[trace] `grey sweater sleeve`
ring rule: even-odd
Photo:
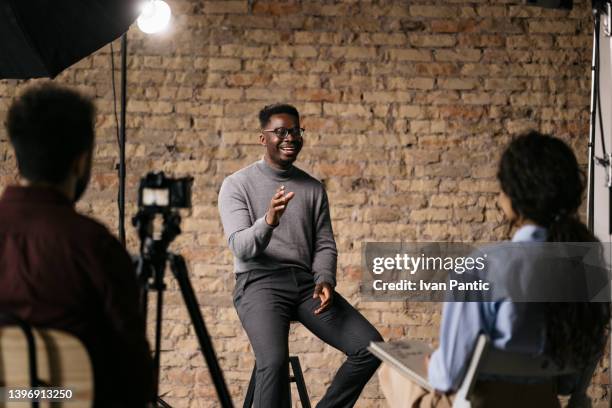
[[[270,241],[274,227],[268,225],[265,220],[265,216],[258,219],[253,223],[251,221],[246,195],[240,188],[231,178],[227,178],[223,183],[220,190],[218,204],[220,214],[226,238],[231,250],[236,257],[241,260],[248,260],[257,256],[267,247]]]
[[[315,238],[314,253],[312,264],[312,268],[315,283],[329,282],[334,288],[336,284],[337,251],[333,233],[329,209],[328,199],[325,190],[322,190],[318,203],[318,207],[315,220],[314,231]]]

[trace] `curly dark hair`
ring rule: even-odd
[[[581,203],[585,185],[585,178],[570,147],[560,139],[534,131],[531,131],[518,137],[511,142],[502,155],[497,176],[504,192],[510,199],[514,212],[546,228],[549,242],[597,242],[597,239],[580,220],[577,213]],[[574,303],[547,303],[547,324],[545,353],[561,366],[568,364],[577,367],[582,367],[594,361],[603,351],[609,331],[610,304],[590,302]]]
[[[272,115],[279,114],[288,114],[294,116],[299,124],[300,120],[300,116],[298,111],[293,105],[277,103],[278,104],[267,105],[260,111],[258,116],[262,129],[266,127]]]
[[[8,111],[5,125],[12,145],[15,149],[18,167],[21,176],[33,182],[61,183],[65,180],[75,159],[82,153],[93,148],[95,119],[96,110],[92,100],[76,91],[52,82],[46,82],[38,85],[31,86],[20,96],[13,101]]]

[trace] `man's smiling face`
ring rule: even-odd
[[[303,141],[299,131],[299,121],[295,116],[284,113],[272,115],[269,120],[260,137],[260,142],[266,149],[265,155],[268,162],[274,166],[280,168],[288,168],[296,159],[303,145]],[[284,139],[274,132],[284,128],[290,130]]]

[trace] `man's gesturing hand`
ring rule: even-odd
[[[278,225],[287,205],[295,195],[293,192],[285,193],[285,187],[281,186],[277,190],[275,194],[272,198],[270,202],[268,210],[265,217],[266,222],[270,225],[274,226]]]
[[[317,315],[328,309],[332,302],[333,298],[333,290],[332,285],[326,282],[316,284],[315,289],[313,296],[313,299],[319,298],[321,301],[320,307],[315,310],[313,314]]]

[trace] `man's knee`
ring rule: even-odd
[[[375,329],[374,329],[372,333],[369,341],[368,344],[369,346],[369,342],[383,342],[384,340],[381,334]]]
[[[369,329],[363,332],[360,340],[359,351],[362,352],[364,351],[367,352],[367,347],[373,342],[383,342],[384,340],[382,336],[374,326],[370,325]]]
[[[384,341],[380,333],[373,327],[366,333],[364,333],[360,340],[359,345],[357,348],[356,352],[348,357],[358,360],[363,364],[370,366],[374,369],[378,368],[380,364],[380,360],[367,349],[371,342],[380,342]]]
[[[288,374],[288,366],[289,362],[288,353],[286,353],[275,351],[268,351],[266,354],[258,358],[256,362],[257,370],[282,373],[286,370]]]

